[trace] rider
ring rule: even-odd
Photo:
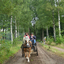
[[[27,34],[29,33],[25,33],[24,37],[27,36],[29,37],[29,40],[30,38],[31,37]]]
[[[34,37],[33,33],[31,33],[30,40],[33,40],[33,35]]]
[[[24,44],[26,39],[30,40],[30,35],[29,37],[28,33],[25,33],[25,34],[23,38],[23,42]]]
[[[36,42],[36,36],[33,35],[33,32],[30,37],[30,39],[32,42],[32,44],[35,44]]]

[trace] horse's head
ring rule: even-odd
[[[25,43],[26,45],[30,45],[29,40],[30,40],[28,36],[26,36],[25,39]]]
[[[29,45],[29,41],[25,40],[25,44],[28,45]]]

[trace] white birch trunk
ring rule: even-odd
[[[58,10],[58,19],[59,31],[59,36],[61,36],[61,32],[60,23],[60,14]]]
[[[15,38],[17,38],[17,26],[16,19],[16,15],[15,17]]]
[[[56,37],[55,28],[55,24],[53,22],[53,26],[54,36],[54,41],[56,41]]]
[[[11,41],[13,44],[13,37],[12,26],[12,15],[11,18],[11,24],[10,22],[11,30]]]
[[[60,13],[58,8],[58,20],[59,32],[59,36],[61,36],[61,32],[60,23]],[[59,5],[59,0],[58,1],[58,7]]]

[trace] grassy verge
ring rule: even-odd
[[[8,43],[10,42],[5,43],[0,46],[0,64],[3,64],[4,61],[10,59],[8,58],[12,56],[13,57],[15,53],[17,53],[19,49],[20,51],[20,49],[22,42],[21,41],[17,41],[17,44],[15,45]]]
[[[64,44],[60,44],[56,45],[56,47],[58,47],[64,49]]]
[[[41,43],[40,43],[44,48],[55,53],[56,54],[63,57],[64,59],[64,52],[62,52],[58,50],[57,49],[52,47],[51,45],[51,47],[47,45],[45,45]]]
[[[59,44],[54,43],[56,42],[51,42],[51,44],[48,40],[46,43],[48,45],[49,45],[58,47],[64,49],[64,44],[63,43]]]

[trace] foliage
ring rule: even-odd
[[[41,42],[41,40],[37,40],[37,42]]]
[[[57,38],[56,43],[57,44],[59,44],[64,43],[64,37],[62,35],[61,37],[57,36],[56,40]]]
[[[59,37],[59,36],[56,37],[56,41],[55,44],[53,38],[49,38],[47,42],[46,43],[46,44],[51,45],[57,45],[63,43],[64,45],[64,36]]]
[[[49,40],[46,42],[48,45],[52,45],[50,44],[54,41],[52,37],[47,39]]]
[[[12,45],[10,41],[3,41],[5,42],[1,44],[0,49],[0,64],[2,63],[11,56],[13,56],[13,54],[14,54],[19,50],[22,43],[23,42],[19,41],[15,40],[18,42],[17,45],[14,46],[13,43]]]
[[[52,32],[53,28],[53,23],[54,25],[53,20],[53,15],[52,13],[54,9],[54,18],[56,29],[56,35],[58,35],[59,32],[57,31],[59,31],[58,28],[58,9],[59,11],[61,16],[64,15],[64,8],[63,10],[64,6],[64,0],[61,0],[61,2],[59,2],[59,6],[57,0],[0,0],[0,29],[3,29],[3,32],[0,31],[0,45],[1,43],[0,50],[1,50],[0,55],[1,61],[0,59],[1,64],[7,57],[8,55],[8,57],[10,56],[18,50],[16,46],[19,44],[22,44],[18,41],[22,40],[22,39],[24,35],[23,33],[25,32],[29,32],[29,27],[32,32],[36,31],[36,35],[38,40],[36,41],[41,42],[39,39],[42,37],[42,27],[44,30],[44,34],[46,37],[46,29],[48,28],[50,33],[49,33],[51,37],[53,34],[53,30]],[[13,35],[15,35],[15,21],[16,19],[17,29],[18,27],[17,32],[19,29],[20,37],[19,35],[17,39],[14,38],[13,44],[11,44],[10,40],[9,42],[10,38],[10,35],[11,37],[10,32],[10,28],[11,14],[12,16],[12,25]],[[55,37],[52,37],[48,38],[47,44],[52,45],[59,44],[63,43],[64,45],[64,36],[58,37],[60,36],[58,36],[56,37],[56,41],[57,42],[53,43],[54,42],[53,38]],[[64,19],[63,17],[59,17],[62,19],[60,19],[61,21],[61,25],[62,31],[61,31],[63,35],[64,35],[64,27],[63,29],[64,25]],[[35,26],[33,27],[32,28],[31,21],[36,17],[38,17],[38,21],[37,19]],[[16,47],[17,50],[15,50]],[[4,31],[5,30],[7,31]],[[14,51],[13,49],[14,48]]]

